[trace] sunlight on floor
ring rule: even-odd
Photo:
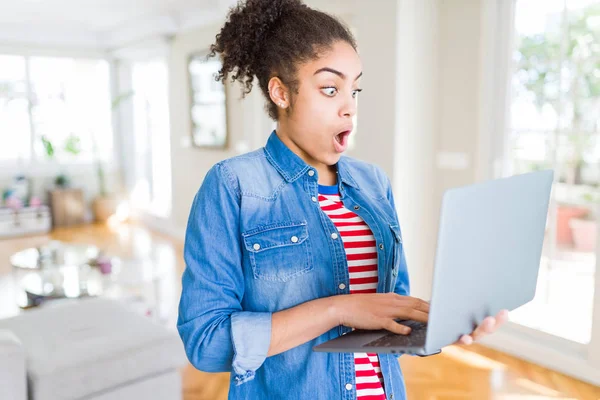
[[[472,368],[491,370],[501,370],[506,369],[506,365],[481,355],[456,346],[451,346],[443,349],[443,351],[446,356],[456,361],[466,365]]]

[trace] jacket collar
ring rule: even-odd
[[[269,161],[288,183],[294,182],[312,167],[308,164],[286,146],[277,135],[275,129],[270,136],[265,147],[266,156]],[[338,175],[341,182],[358,189],[358,186],[350,174],[349,168],[349,164],[346,157],[342,156],[337,164]]]

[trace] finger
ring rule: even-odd
[[[482,328],[483,333],[488,334],[493,333],[496,329],[497,325],[497,321],[495,317],[489,317],[488,321],[486,321],[486,322]]]
[[[459,344],[468,345],[472,344],[473,342],[473,338],[469,335],[462,335],[459,340]]]
[[[430,309],[430,304],[427,302],[421,299],[415,298],[413,298],[414,300],[413,308],[423,312],[429,313]]]
[[[423,300],[414,297],[397,295],[396,298],[397,302],[397,306],[415,309],[420,311],[429,313],[430,307],[429,303]]]
[[[509,317],[509,311],[505,309],[506,310],[501,310],[496,316],[496,328],[500,327],[502,325],[508,321]]]
[[[413,309],[395,309],[393,317],[400,319],[405,319],[426,323],[428,322],[429,314],[419,310]]]
[[[384,319],[386,320],[382,321],[382,326],[387,330],[396,334],[402,335],[406,335],[410,334],[411,330],[410,328],[404,325],[398,323],[391,319]]]
[[[496,321],[494,317],[486,317],[482,322],[473,332],[471,335],[474,340],[478,340],[487,334],[493,333],[495,329]]]
[[[414,308],[419,310],[425,312],[429,313],[430,309],[430,303],[425,301],[421,299],[416,299],[415,297],[416,302],[414,306]]]

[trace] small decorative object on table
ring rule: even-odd
[[[110,258],[104,256],[100,256],[96,261],[96,265],[99,269],[102,274],[107,275],[111,273],[112,271],[112,263]]]
[[[53,302],[99,296],[117,299],[140,314],[149,316],[161,323],[165,321],[158,306],[160,299],[157,284],[160,276],[144,262],[129,260],[124,262],[120,258],[104,254],[94,245],[68,243],[52,241],[41,246],[29,248],[13,254],[10,259],[17,288],[17,305],[22,308],[28,308],[41,306],[50,300]]]

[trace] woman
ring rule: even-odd
[[[278,124],[264,148],[216,164],[208,173],[193,202],[188,224],[184,252],[187,267],[184,273],[178,328],[191,364],[206,372],[231,371],[230,399],[405,399],[405,388],[397,357],[389,354],[315,353],[311,347],[356,328],[386,330],[405,335],[411,331],[395,319],[428,320],[429,303],[409,296],[409,283],[399,224],[389,180],[379,167],[341,155],[348,147],[362,70],[355,41],[348,29],[332,16],[309,8],[298,0],[249,0],[232,9],[212,48],[212,55],[220,54],[223,64],[219,79],[225,80],[230,73],[250,91],[255,76],[267,102],[267,111]],[[460,339],[465,345],[499,327],[506,318],[506,312],[488,318],[471,334]]]

